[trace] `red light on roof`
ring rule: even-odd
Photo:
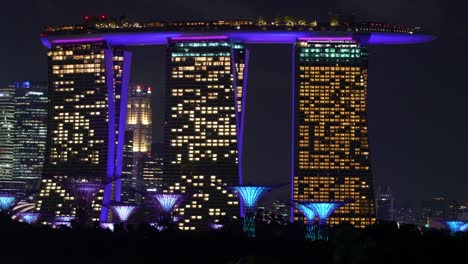
[[[107,17],[104,15],[102,15],[101,18],[104,19]]]
[[[85,16],[85,20],[88,20],[89,18],[89,16]]]

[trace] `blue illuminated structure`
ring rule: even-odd
[[[317,237],[315,225],[315,219],[317,215],[317,213],[310,207],[308,203],[300,203],[296,205],[295,206],[298,210],[302,212],[306,219],[306,230],[305,239],[308,240],[317,240]]]
[[[25,222],[29,224],[34,224],[38,219],[40,214],[36,212],[22,212],[20,213],[19,214],[20,218]]]
[[[243,227],[244,231],[248,237],[255,237],[255,207],[259,199],[267,192],[271,190],[271,187],[261,186],[235,186],[228,188],[232,191],[239,197],[243,206],[244,212],[244,222]]]
[[[126,223],[131,215],[134,213],[137,208],[137,206],[136,205],[122,204],[113,204],[115,205],[111,205],[112,210],[114,211],[120,220],[122,222]]]
[[[164,220],[168,222],[171,221],[171,213],[173,209],[176,205],[182,201],[183,196],[182,194],[168,193],[158,193],[153,195],[152,196],[152,200],[155,205],[159,205],[163,213],[163,216]]]
[[[461,230],[467,223],[463,221],[457,221],[453,220],[451,221],[445,221],[445,223],[448,227],[451,233],[454,234],[457,232],[461,232],[464,230]]]
[[[8,212],[9,210],[14,204],[16,200],[16,196],[12,194],[4,193],[0,193],[0,212]]]
[[[462,227],[461,226],[459,230],[462,232],[467,232],[468,230],[468,222],[465,222],[465,223]]]
[[[318,235],[317,239],[322,240],[328,240],[327,221],[331,214],[339,208],[350,202],[309,202],[311,203],[307,203],[307,205],[310,209],[314,210],[318,217],[319,226]]]

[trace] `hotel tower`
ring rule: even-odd
[[[330,219],[331,224],[348,221],[357,226],[363,227],[375,222],[375,208],[368,140],[366,105],[368,62],[367,48],[350,38],[300,38],[294,47],[293,121],[293,173],[292,196],[295,201],[311,202],[312,201],[323,202],[353,200],[349,204],[337,210]],[[292,220],[303,220],[302,216],[295,209]]]
[[[182,37],[170,39],[167,54],[167,67],[166,110],[164,176],[167,192],[185,193],[189,198],[177,210],[177,215],[183,219],[178,226],[183,230],[202,230],[208,228],[209,223],[215,223],[226,217],[239,217],[239,208],[238,199],[225,188],[239,183],[239,146],[241,146],[242,100],[245,96],[245,85],[243,85],[246,53],[245,47],[239,43],[233,43],[226,37]]]
[[[71,200],[75,199],[66,188],[67,182],[74,179],[82,181],[90,181],[103,183],[103,187],[93,201],[93,220],[108,221],[108,207],[102,205],[107,204],[112,200],[120,201],[120,196],[125,124],[126,115],[131,54],[123,48],[112,48],[104,41],[97,39],[88,39],[84,41],[68,40],[55,42],[48,51],[49,97],[49,114],[44,171],[38,200],[36,208],[47,222],[57,216],[73,216],[76,211]]]

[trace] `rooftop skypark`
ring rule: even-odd
[[[176,21],[172,22],[160,21],[154,21],[144,22],[136,20],[130,20],[124,17],[116,19],[105,16],[95,17],[86,16],[83,22],[77,25],[57,26],[44,28],[41,34],[43,45],[50,49],[52,44],[60,44],[99,41],[105,41],[115,46],[146,45],[166,45],[169,38],[188,36],[200,36],[213,35],[229,37],[233,41],[239,41],[247,43],[277,43],[290,44],[295,43],[298,38],[305,37],[348,37],[358,41],[363,44],[375,45],[388,44],[412,44],[428,42],[435,38],[431,35],[422,33],[421,27],[400,26],[377,22],[355,22],[351,19],[334,18],[327,22],[318,22],[314,20],[299,19],[287,16],[270,21],[261,18],[256,21],[250,20],[187,21]]]

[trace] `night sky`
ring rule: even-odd
[[[255,19],[261,16],[268,18],[289,15],[310,20],[328,20],[328,12],[339,10],[346,13],[355,13],[357,20],[386,22],[396,24],[422,26],[425,30],[439,36],[435,42],[419,45],[384,46],[370,47],[368,109],[371,154],[375,185],[389,185],[397,199],[397,205],[416,204],[421,200],[437,196],[468,202],[468,153],[468,83],[468,24],[467,7],[463,0],[341,0],[319,1],[290,0],[286,1],[272,0],[251,1],[181,0],[160,1],[148,0],[86,0],[74,1],[54,0],[3,1],[0,10],[0,27],[2,34],[0,53],[0,85],[6,85],[13,80],[47,80],[46,50],[39,41],[40,28],[47,25],[79,24],[85,15],[125,16],[143,20],[201,20],[224,19]],[[249,45],[251,51],[247,100],[244,169],[245,181],[270,184],[289,181],[291,159],[291,47],[286,45]],[[148,46],[132,48],[134,55],[131,82],[153,85],[154,141],[162,141],[165,48]],[[276,192],[277,197],[284,197],[289,188]]]

